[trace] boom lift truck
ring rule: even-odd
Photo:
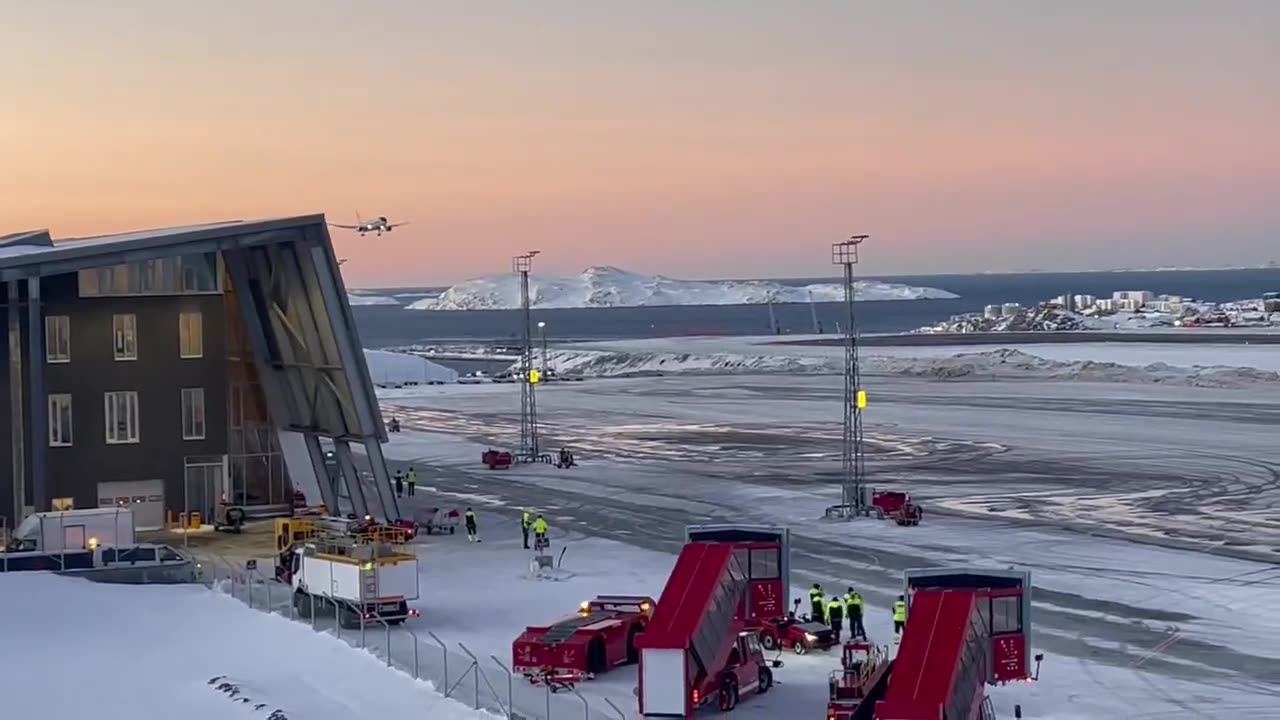
[[[345,530],[331,522],[279,517],[276,521],[277,556],[275,572],[276,578],[291,585],[295,610],[303,617],[309,617],[314,607],[316,613],[337,611],[340,625],[347,628],[357,628],[367,621],[384,621],[390,624],[399,624],[419,613],[407,605],[419,596],[418,558],[405,544],[408,535],[394,527],[372,529],[364,526]]]

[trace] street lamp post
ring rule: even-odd
[[[548,355],[546,333],[545,329],[546,325],[546,321],[539,321],[537,325],[539,331],[542,348],[542,359],[541,368],[543,373],[545,374],[548,368]]]

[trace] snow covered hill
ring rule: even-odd
[[[136,720],[144,718],[181,717],[196,720],[348,720],[352,718],[431,718],[439,720],[497,720],[495,715],[471,709],[434,691],[433,686],[390,668],[374,656],[301,623],[250,609],[235,599],[196,585],[150,586],[108,585],[36,572],[0,573],[0,630],[9,660],[0,679],[7,717],[36,719],[91,718],[98,720]]]
[[[834,282],[792,287],[771,281],[691,281],[637,274],[614,267],[590,267],[579,275],[568,277],[530,277],[531,305],[543,308],[567,308],[761,304],[769,302],[784,303],[828,302],[843,301],[843,286]],[[520,279],[512,273],[470,280],[447,289],[439,297],[423,299],[408,305],[407,309],[438,310],[514,309],[520,305]],[[855,286],[859,300],[901,300],[954,298],[958,296],[943,290],[861,279]]]

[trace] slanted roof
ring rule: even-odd
[[[228,249],[278,241],[279,237],[273,235],[282,231],[294,231],[311,226],[328,227],[322,213],[291,217],[245,221],[241,220],[180,227],[146,230],[119,234],[78,238],[52,239],[47,231],[28,231],[0,237],[0,279],[6,280],[76,271],[82,269],[175,255]]]

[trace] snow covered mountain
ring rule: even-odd
[[[837,283],[823,283],[801,286],[790,286],[770,281],[691,281],[632,273],[615,267],[590,267],[577,276],[555,278],[530,277],[531,304],[535,307],[555,308],[764,304],[768,302],[783,303],[827,302],[843,301],[843,286]],[[470,280],[450,288],[437,297],[424,299],[405,307],[416,310],[455,310],[512,309],[520,306],[520,280],[513,273]],[[954,298],[958,296],[943,290],[866,280],[856,282],[856,295],[859,300],[901,300]]]

